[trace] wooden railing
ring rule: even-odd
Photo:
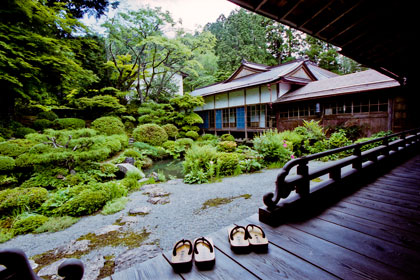
[[[270,216],[283,207],[308,196],[312,193],[342,181],[348,177],[356,175],[366,169],[388,160],[397,155],[416,147],[420,142],[420,128],[417,128],[356,144],[302,157],[288,162],[277,176],[275,192],[266,194],[263,199],[266,208],[260,208],[260,220],[264,222],[269,222]],[[351,155],[341,159],[312,170],[308,165],[309,161],[316,160],[321,158],[340,153],[347,153]],[[329,175],[327,179],[318,184],[311,186],[311,180],[325,175]],[[381,144],[374,148],[362,152],[364,146],[376,143]],[[289,174],[293,167],[296,167],[296,175]],[[296,192],[291,196],[292,191]]]

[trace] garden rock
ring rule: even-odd
[[[134,166],[135,160],[133,157],[126,157],[124,161],[124,163],[126,163],[130,164]]]
[[[37,275],[40,277],[47,277],[48,279],[52,279],[54,280],[59,279],[63,279],[63,278],[57,275],[58,267],[68,258],[64,258],[44,267],[39,271]]]
[[[101,255],[97,255],[86,261],[82,261],[84,262],[84,267],[85,269],[83,279],[98,279],[99,273],[100,275],[100,270],[103,268],[106,261],[104,257]]]
[[[129,172],[134,172],[142,175],[140,176],[143,177],[145,176],[143,172],[133,165],[128,163],[120,163],[122,164],[117,164],[117,166],[122,173],[127,174]]]
[[[128,225],[130,225],[138,223],[139,219],[137,217],[133,216],[126,216],[122,217],[119,221],[119,224]]]
[[[166,204],[170,202],[168,197],[151,197],[146,201],[152,204]]]
[[[162,197],[167,196],[170,194],[161,188],[159,187],[155,187],[157,188],[150,189],[145,193],[149,195],[149,197]]]
[[[56,255],[69,255],[79,251],[80,252],[84,252],[89,250],[90,240],[72,240],[71,242],[63,246],[57,248],[54,253]]]
[[[128,268],[132,267],[137,264],[157,256],[161,251],[159,247],[155,245],[141,245],[140,247],[129,250],[119,255],[115,259],[115,272],[118,272]]]
[[[151,209],[150,207],[144,206],[143,207],[139,207],[130,209],[129,212],[130,215],[146,215],[150,213]]]
[[[171,185],[175,185],[179,184],[183,182],[183,179],[172,179],[174,180],[170,180],[166,182],[166,184]]]
[[[150,179],[146,178],[141,178],[143,179],[138,180],[138,183],[142,183],[147,181]]]
[[[121,229],[121,226],[115,225],[109,225],[104,227],[103,227],[96,231],[95,230],[95,235],[103,235],[113,231],[117,231]]]

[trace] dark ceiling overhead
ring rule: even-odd
[[[420,18],[420,14],[415,15],[418,6],[414,0],[323,0],[228,0],[248,10],[258,13],[311,35],[317,38],[341,48],[340,53],[355,60],[360,63],[398,80],[402,83],[409,83],[414,76],[413,69],[418,67],[416,56],[419,49],[416,45],[419,33],[415,27],[419,27],[418,23],[414,24],[416,17]]]

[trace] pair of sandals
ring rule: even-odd
[[[258,252],[266,252],[268,249],[268,240],[262,228],[259,226],[252,224],[250,224],[245,227],[237,225],[228,229],[228,235],[231,248],[233,252],[240,253],[247,253],[251,250]]]
[[[198,269],[202,270],[206,270],[210,269],[214,266],[215,262],[215,253],[214,246],[213,242],[211,238],[200,237],[200,238],[195,239],[193,244],[190,240],[183,239],[177,242],[174,247],[172,253],[171,264],[174,270],[178,272],[186,272],[190,270],[194,259],[196,265]]]

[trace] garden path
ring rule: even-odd
[[[102,269],[111,263],[111,267],[115,267],[115,272],[125,269],[132,264],[141,262],[153,257],[163,251],[170,250],[175,242],[183,238],[193,239],[214,232],[223,227],[255,214],[263,204],[262,199],[263,195],[275,189],[275,181],[280,169],[265,169],[259,172],[224,178],[218,182],[198,185],[185,184],[179,179],[153,185],[143,186],[142,190],[130,194],[128,203],[124,210],[114,214],[105,216],[100,214],[84,217],[74,225],[62,231],[54,233],[30,234],[18,236],[0,245],[0,248],[17,247],[25,251],[28,257],[38,259],[40,254],[47,260],[49,264],[66,257],[80,257],[88,269],[85,279],[96,279]],[[130,215],[130,210],[143,210],[148,213],[140,215]],[[56,262],[49,269],[55,270],[60,262]],[[46,268],[39,272],[45,274],[52,273]],[[205,206],[205,201],[214,200],[212,205]],[[322,165],[322,162],[311,162],[310,165]],[[134,239],[144,245],[140,246],[134,242],[130,242]],[[115,235],[114,232],[123,233]]]

